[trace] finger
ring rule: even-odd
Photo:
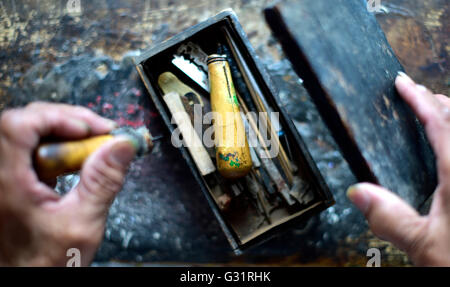
[[[40,138],[38,130],[44,126],[49,129],[59,129],[63,132],[77,136],[84,136],[88,134],[89,130],[85,124],[78,120],[58,115],[54,111],[50,111],[46,114],[28,111],[24,109],[17,109],[4,112],[0,120],[0,125],[1,139],[0,137],[2,166],[11,175],[9,180],[18,185],[28,185],[21,190],[30,191],[31,197],[39,197],[38,191],[46,190],[41,193],[48,195],[48,190],[32,188],[40,183],[33,169],[32,156],[32,151],[39,142]],[[13,188],[19,190],[19,187]]]
[[[2,134],[14,144],[27,149],[33,149],[39,142],[41,137],[52,135],[65,138],[72,138],[72,139],[85,137],[91,134],[105,133],[114,128],[114,124],[110,120],[104,119],[88,110],[84,108],[57,104],[36,103],[28,106],[24,109],[19,109],[7,111],[2,115],[0,130]]]
[[[95,218],[106,213],[116,194],[121,190],[123,181],[127,171],[128,166],[135,156],[137,149],[136,143],[131,139],[122,135],[107,143],[89,157],[83,166],[79,183],[71,194],[80,198],[80,202],[84,205],[86,215],[91,216]]]
[[[436,94],[434,95],[438,100],[439,102],[440,100],[440,103],[448,107],[449,109],[450,107],[450,99],[449,97],[442,94]]]
[[[58,200],[58,195],[46,185],[38,180],[38,178],[32,167],[32,161],[29,151],[18,147],[18,145],[3,137],[0,129],[0,131],[0,170],[3,170],[0,174],[0,183],[1,181],[0,191],[4,191],[7,195],[15,199],[9,202],[17,202],[21,205],[26,206],[25,202],[30,201],[35,202],[39,202],[47,200]],[[5,124],[3,117],[0,120],[0,124]],[[7,192],[5,191],[13,191],[15,192]]]
[[[418,85],[410,78],[404,73],[399,73],[395,81],[396,87],[401,97],[409,104],[416,114],[421,122],[426,126],[428,126],[439,120],[439,118],[441,115],[442,107],[439,101],[433,96],[431,92],[424,87],[425,86]]]
[[[374,234],[383,239],[390,241],[398,247],[413,255],[421,241],[425,233],[426,223],[426,218],[422,217],[409,205],[393,193],[383,188],[373,184],[366,183],[362,183],[350,187],[347,192],[347,196],[361,211],[368,221],[370,227]]]
[[[415,84],[409,77],[402,73],[399,73],[399,75],[396,79],[395,84],[398,91],[402,98],[409,104],[416,114],[420,121],[424,124],[428,139],[437,157],[437,162],[439,173],[439,178],[443,179],[445,175],[450,173],[450,149],[448,148],[450,145],[450,110],[446,105],[442,105],[440,100],[439,100],[427,89],[423,86]]]
[[[23,109],[18,110],[13,110],[5,112],[1,120],[1,128],[2,134],[11,144],[17,148],[24,148],[30,150],[36,146],[39,142],[41,137],[53,134],[63,136],[67,136],[71,135],[75,137],[81,137],[89,135],[89,127],[81,121],[73,118],[69,118],[56,111],[51,111],[44,113],[32,113]]]
[[[60,113],[68,117],[74,118],[80,120],[86,124],[87,124],[89,128],[92,135],[104,134],[108,132],[117,127],[116,123],[110,119],[104,118],[84,107],[80,106],[76,106],[65,104],[61,104],[41,102],[35,102],[30,104],[25,108],[34,111],[42,111],[55,110]]]
[[[25,203],[32,203],[36,205],[45,202],[54,202],[60,199],[60,196],[51,188],[45,183],[39,181],[36,175],[33,170],[21,167],[17,167],[8,174],[9,178],[9,182],[5,184],[4,189],[10,191],[14,192],[9,192],[7,196],[11,198],[10,202],[14,202],[21,206],[25,208],[31,208],[31,205]]]

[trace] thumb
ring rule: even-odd
[[[347,192],[347,196],[361,211],[368,221],[370,227],[376,236],[391,242],[399,248],[405,251],[411,256],[418,248],[425,234],[426,222],[426,218],[419,215],[414,209],[395,194],[379,186],[368,183],[361,183],[350,187]]]
[[[90,205],[89,209],[95,212],[106,213],[116,194],[120,191],[129,165],[135,156],[137,148],[137,145],[132,138],[124,136],[119,136],[111,141],[106,143],[88,158],[82,167],[80,181],[75,190],[78,194],[81,200],[86,204]]]

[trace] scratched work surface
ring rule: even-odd
[[[367,248],[380,247],[383,265],[409,264],[404,254],[390,245],[375,238],[369,231],[364,219],[345,197],[345,189],[355,181],[308,96],[265,24],[261,11],[271,1],[200,1],[196,0],[174,1],[163,0],[139,1],[92,1],[80,0],[81,9],[67,9],[67,0],[21,1],[6,0],[0,2],[0,111],[7,107],[23,105],[31,101],[43,100],[83,105],[124,125],[148,125],[153,134],[166,136],[156,144],[153,153],[133,163],[122,191],[111,208],[104,240],[96,258],[97,266],[117,262],[161,264],[180,263],[315,265],[365,265]],[[159,42],[228,7],[235,10],[252,44],[273,77],[287,110],[292,117],[331,189],[337,204],[314,217],[304,229],[294,229],[237,257],[232,254],[226,240],[205,200],[178,151],[170,145],[170,138],[155,108],[150,102],[134,68],[131,57],[139,51]],[[449,94],[449,5],[447,0],[408,1],[404,0],[381,0],[385,13],[378,14],[377,18],[396,54],[408,73],[437,92]],[[63,192],[78,179],[75,175],[59,181],[58,189]]]

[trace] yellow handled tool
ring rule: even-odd
[[[151,136],[147,128],[143,127],[136,129],[125,127],[114,130],[109,134],[96,136],[89,138],[80,140],[63,142],[47,143],[40,144],[37,148],[34,154],[34,168],[41,179],[50,179],[60,175],[76,171],[80,169],[85,159],[92,153],[105,143],[120,135],[124,135],[129,136],[137,148],[137,155],[141,155],[151,151],[153,144]]]
[[[225,56],[213,54],[209,56],[207,61],[209,73],[211,102],[214,122],[214,132],[216,148],[216,158],[218,170],[223,177],[228,178],[239,178],[244,176],[251,170],[252,166],[251,156],[246,136],[245,129],[240,113],[239,103],[235,91],[229,66]]]

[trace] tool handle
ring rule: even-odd
[[[34,167],[40,178],[45,179],[55,178],[57,176],[79,170],[86,158],[102,145],[113,138],[113,135],[107,134],[109,135],[102,135],[80,140],[56,143],[47,143],[39,145],[34,154]]]
[[[244,176],[252,169],[252,160],[246,136],[245,129],[240,112],[239,104],[234,87],[229,66],[224,56],[216,55],[212,55],[208,57],[208,63],[211,97],[211,105],[214,118],[214,133],[216,144],[216,159],[218,170],[223,177],[228,178],[239,178]]]
[[[71,141],[40,144],[34,152],[33,163],[38,176],[42,179],[52,179],[60,175],[76,171],[81,168],[83,163],[87,158],[91,154],[101,146],[112,139],[117,136],[127,136],[133,144],[136,149],[136,155],[140,156],[150,152],[153,148],[153,144],[151,135],[147,128],[142,126],[142,127],[135,129],[128,127],[123,127],[113,130],[110,134],[95,136],[84,139]]]

